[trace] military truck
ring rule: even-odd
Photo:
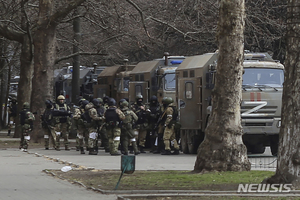
[[[73,66],[67,66],[60,69],[58,69],[54,70],[54,89],[53,87],[54,94],[54,100],[60,94],[64,95],[68,104],[72,102],[72,70]],[[88,95],[93,94],[93,87],[97,82],[97,76],[107,67],[101,66],[103,67],[90,67],[80,66],[79,76],[80,88],[80,95],[84,97]]]
[[[124,98],[128,98],[129,82],[129,74],[135,67],[135,65],[117,65],[115,66],[107,67],[98,75],[97,79],[97,83],[94,87],[94,97],[98,97],[102,98],[106,96],[107,96],[115,98],[117,102],[121,99]]]
[[[245,53],[243,65],[244,67],[241,110],[241,120],[243,128],[243,140],[249,152],[254,153],[263,153],[266,145],[270,145],[271,149],[273,155],[277,154],[278,146],[278,135],[281,122],[281,103],[284,75],[284,66],[278,62],[274,61],[268,53]],[[176,94],[179,111],[179,119],[182,127],[180,132],[181,138],[181,147],[184,153],[196,153],[199,145],[204,140],[204,132],[207,125],[208,119],[212,109],[211,100],[211,93],[214,86],[217,63],[218,53],[208,53],[201,55],[193,56],[186,58],[176,70],[177,83]]]
[[[175,90],[176,86],[175,71],[179,64],[186,58],[183,56],[171,56],[167,53],[165,53],[163,58],[150,61],[139,62],[135,68],[130,72],[129,93],[129,99],[130,103],[134,103],[136,96],[141,94],[144,99],[144,103],[147,104],[152,95],[156,95],[158,98],[158,100],[160,103],[163,97],[171,97],[175,100]]]

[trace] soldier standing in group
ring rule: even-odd
[[[64,140],[65,150],[69,151],[69,142],[68,140],[69,132],[71,129],[71,120],[70,116],[59,116],[57,117],[56,118],[56,124],[55,131],[57,135],[56,146],[57,144],[56,149],[58,152],[60,149],[60,138],[62,137]],[[59,95],[57,98],[58,103],[55,105],[55,109],[68,113],[71,115],[70,108],[65,102],[65,98],[63,95]]]
[[[150,138],[151,150],[150,152],[156,153],[158,152],[159,154],[161,149],[160,149],[162,141],[162,137],[158,138],[158,134],[156,128],[157,122],[161,113],[161,107],[156,96],[155,95],[150,98],[150,107],[149,105],[150,114],[148,120],[149,124]],[[157,146],[157,150],[156,148],[155,146]],[[157,144],[160,143],[160,145]],[[158,140],[160,139],[161,141]]]
[[[78,149],[80,150],[81,154],[85,154],[84,149],[84,138],[88,137],[87,136],[87,133],[86,128],[84,122],[82,118],[83,113],[84,115],[85,110],[85,106],[89,103],[88,101],[84,99],[80,99],[78,105],[80,107],[76,107],[75,110],[73,118],[74,122],[75,129],[77,130],[77,134],[76,138],[78,138]]]
[[[159,129],[162,133],[163,131],[163,139],[165,147],[165,151],[161,154],[164,155],[169,155],[173,154],[174,155],[178,155],[179,153],[179,146],[177,142],[174,129],[176,121],[177,116],[176,112],[177,113],[175,106],[173,106],[173,99],[170,97],[164,97],[162,101],[163,107],[163,112],[161,116],[160,129]],[[171,153],[170,142],[174,143],[175,152]]]
[[[104,96],[103,99],[103,104],[105,109],[107,110],[109,106],[108,107],[108,103],[109,97],[108,96]]]
[[[98,126],[97,122],[103,120],[103,117],[99,116],[97,112],[96,108],[99,107],[100,103],[98,99],[93,99],[92,102],[88,103],[85,107],[84,119],[86,123],[85,124],[85,125],[88,130],[89,137],[88,139],[89,151],[89,155],[97,155],[98,153],[97,149],[98,145],[97,143],[98,141],[97,125]]]
[[[124,151],[124,155],[128,155],[128,153],[129,139],[132,144],[133,150],[136,156],[137,155],[141,152],[139,152],[137,147],[136,140],[133,129],[132,128],[132,124],[134,124],[138,119],[137,115],[132,111],[128,108],[129,103],[125,100],[121,102],[120,105],[122,107],[121,111],[124,113],[125,117],[124,121],[123,119],[122,129],[121,127],[122,146]]]
[[[118,149],[120,142],[121,129],[120,127],[122,122],[125,118],[125,116],[121,110],[116,107],[116,103],[115,99],[111,98],[108,99],[108,104],[109,108],[106,111],[104,115],[105,117],[106,126],[107,130],[107,133],[109,140],[110,154],[113,155],[120,155],[120,153],[118,151]]]
[[[54,130],[55,125],[55,121],[53,117],[53,104],[50,99],[45,101],[46,107],[46,108],[41,116],[42,126],[44,132],[45,150],[49,150],[49,141],[51,138],[52,143],[54,148],[56,148],[56,134]]]
[[[136,123],[135,131],[137,131],[140,150],[141,153],[147,153],[144,151],[147,133],[148,123],[148,115],[144,104],[143,103],[143,96],[141,95],[137,95],[136,97],[136,101],[132,106],[132,108],[135,113],[138,117],[138,121]]]
[[[97,125],[98,129],[97,128],[98,136],[100,135],[101,143],[105,150],[105,152],[110,152],[109,149],[109,143],[106,128],[104,120],[99,120],[101,121],[97,121]],[[104,103],[102,99],[101,98],[97,98],[100,103],[98,107],[96,107],[97,112],[98,116],[103,117],[106,110],[103,104]]]
[[[10,136],[11,130],[13,126],[14,124],[15,126],[15,119],[17,115],[17,103],[16,99],[12,99],[10,103],[8,108],[9,118],[8,128],[8,132],[7,136]]]
[[[30,139],[30,133],[32,132],[33,128],[33,122],[35,119],[34,115],[33,114],[29,109],[30,107],[28,102],[24,102],[22,111],[20,113],[21,134],[20,147],[21,151],[27,152],[28,146]]]

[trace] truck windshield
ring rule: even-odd
[[[269,69],[263,68],[244,68],[245,72],[243,75],[243,86],[251,86],[266,85],[272,87],[281,87],[283,86],[284,78],[284,73],[282,69],[277,69],[267,68]]]
[[[129,77],[124,77],[123,84],[123,91],[128,91],[129,87]]]
[[[169,73],[165,75],[164,80],[164,86],[165,90],[175,90],[176,84],[175,73]]]

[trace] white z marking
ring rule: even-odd
[[[257,105],[257,106],[247,111],[242,113],[241,116],[245,117],[250,116],[262,116],[266,115],[262,113],[261,114],[257,113],[252,113],[257,111],[258,111],[258,110],[267,105],[267,101],[244,101],[244,104],[247,105],[251,104],[251,105],[255,104],[253,105]]]

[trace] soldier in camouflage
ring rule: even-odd
[[[120,106],[123,108],[120,110],[124,113],[125,117],[124,121],[123,119],[122,129],[121,127],[122,144],[124,152],[124,155],[128,155],[128,147],[130,142],[131,142],[133,149],[135,155],[137,155],[141,152],[139,152],[137,147],[136,140],[132,126],[138,119],[137,115],[132,111],[128,108],[129,103],[125,100],[126,101],[122,101]]]
[[[92,102],[88,103],[85,107],[85,111],[84,115],[85,125],[87,127],[89,136],[88,140],[89,150],[89,155],[97,155],[98,153],[97,149],[98,145],[97,143],[98,141],[98,135],[97,130],[99,121],[103,121],[104,119],[104,117],[98,115],[97,110],[96,108],[99,107],[100,103],[98,99],[93,99]]]
[[[115,99],[111,98],[109,98],[108,101],[108,105],[109,107],[104,114],[105,118],[107,133],[109,141],[110,154],[113,155],[121,155],[118,151],[119,143],[120,145],[121,128],[122,122],[125,118],[125,116],[121,110],[116,107],[116,103]]]
[[[148,120],[149,124],[149,130],[150,138],[151,150],[150,152],[156,153],[160,153],[161,149],[162,138],[163,137],[158,137],[158,134],[156,128],[157,122],[161,113],[161,107],[156,96],[155,95],[150,98],[150,103],[149,107],[150,113]],[[157,149],[156,147],[157,145]]]
[[[148,113],[146,108],[144,104],[143,103],[143,96],[141,95],[137,95],[136,98],[136,102],[132,105],[132,109],[138,117],[138,121],[136,123],[135,131],[136,133],[137,131],[140,150],[141,153],[147,153],[144,151],[146,139],[147,134],[148,122]]]
[[[100,120],[102,121],[97,121],[97,127],[98,137],[99,135],[101,140],[101,144],[104,148],[106,153],[107,152],[111,152],[109,150],[109,143],[108,139],[107,132],[104,120]],[[104,117],[104,112],[105,114],[106,109],[103,104],[104,103],[102,99],[100,98],[96,98],[98,99],[100,103],[98,107],[96,107],[97,112],[98,116],[103,117]]]
[[[77,131],[77,137],[75,138],[78,138],[78,149],[79,149],[81,154],[85,154],[84,149],[84,140],[87,136],[87,130],[85,126],[84,122],[82,118],[83,113],[84,115],[85,110],[85,106],[89,103],[88,101],[84,99],[80,99],[78,103],[79,107],[76,107],[74,113],[73,118],[74,122],[74,126]]]
[[[162,119],[160,127],[160,131],[163,131],[163,139],[165,147],[165,151],[161,154],[164,155],[169,155],[173,154],[174,155],[178,155],[179,153],[179,146],[177,142],[174,129],[176,120],[174,119],[174,115],[176,111],[175,109],[176,109],[174,105],[171,103],[173,103],[173,99],[170,97],[164,97],[162,101],[163,106]],[[171,152],[170,143],[171,141],[174,145],[174,148],[175,150],[172,154]]]
[[[56,150],[59,151],[60,149],[60,138],[62,137],[64,140],[65,150],[69,151],[69,143],[68,139],[69,135],[69,131],[71,130],[71,120],[70,116],[65,115],[63,116],[59,116],[55,117],[56,121],[55,131],[57,136],[56,145]],[[70,113],[71,116],[71,113],[70,108],[65,102],[65,98],[63,95],[59,95],[57,98],[57,104],[55,104],[55,109],[56,109],[63,112]]]
[[[21,134],[20,147],[21,151],[27,152],[28,146],[30,139],[30,133],[32,132],[33,128],[33,122],[35,119],[34,115],[33,114],[29,109],[30,107],[28,102],[24,102],[22,111],[20,113]]]
[[[17,101],[16,99],[12,99],[8,107],[9,119],[8,128],[8,132],[7,136],[10,136],[12,127],[15,125],[15,119],[17,116]]]
[[[55,130],[54,132],[55,122],[53,115],[53,103],[49,99],[45,101],[46,108],[41,116],[42,125],[43,131],[44,129],[44,134],[45,150],[49,150],[49,143],[51,139],[53,146],[53,148],[56,148],[56,139],[57,141]]]

